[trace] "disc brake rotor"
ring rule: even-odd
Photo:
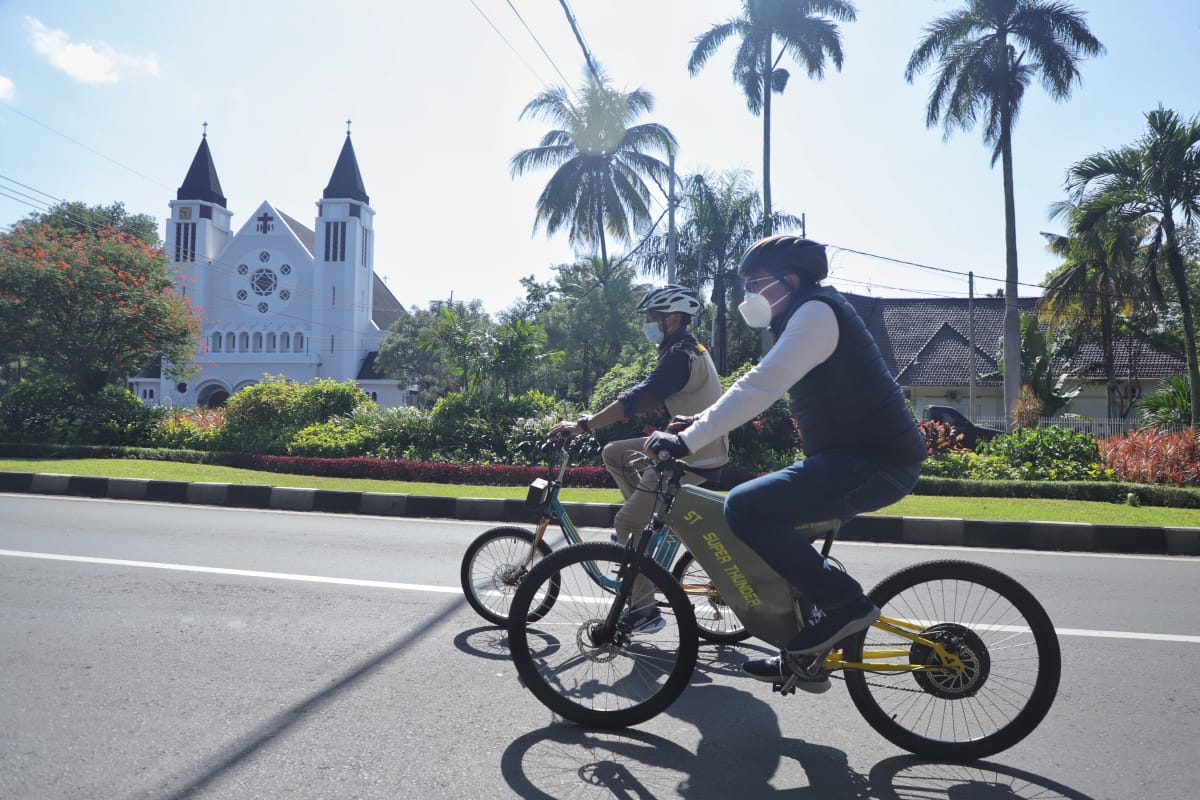
[[[981,690],[989,677],[991,664],[989,652],[983,640],[971,629],[954,623],[939,623],[920,632],[922,637],[940,644],[949,654],[957,657],[962,661],[963,669],[948,668],[913,673],[914,678],[924,691],[945,699],[959,699],[972,696]],[[938,667],[942,662],[935,648],[915,642],[910,649],[910,664]]]

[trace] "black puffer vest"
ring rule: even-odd
[[[802,447],[808,457],[824,452],[837,452],[890,464],[920,463],[928,454],[923,438],[905,403],[902,392],[888,371],[877,346],[858,314],[845,298],[831,287],[812,286],[800,289],[789,311],[772,321],[771,330],[778,337],[795,311],[806,301],[825,302],[834,312],[838,325],[838,343],[833,354],[789,389],[791,412],[802,435]]]

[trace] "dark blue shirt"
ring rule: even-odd
[[[670,344],[661,355],[658,363],[650,375],[640,383],[627,391],[619,394],[617,399],[624,409],[627,418],[631,418],[640,413],[662,406],[666,398],[682,390],[687,384],[690,378],[691,364],[691,353],[701,346],[691,333],[682,332],[677,340]]]

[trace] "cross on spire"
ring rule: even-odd
[[[203,129],[202,138],[206,138],[207,128],[208,124],[206,120],[204,123],[203,121]]]
[[[347,136],[350,136],[351,131],[350,130],[351,123],[351,119],[348,118],[346,121],[347,127]]]

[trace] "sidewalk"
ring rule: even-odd
[[[426,518],[442,518],[501,523],[534,523],[540,513],[526,506],[524,499],[487,499],[341,491],[235,484],[209,483],[0,471],[0,492],[25,493],[212,505],[245,508]],[[840,540],[932,545],[1043,550],[1200,556],[1200,528],[1151,527],[1081,523],[997,521],[885,516],[861,516],[845,524],[838,535]],[[565,503],[573,521],[580,527],[610,528],[618,505],[598,503]]]

